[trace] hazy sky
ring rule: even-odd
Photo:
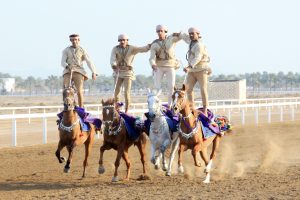
[[[81,37],[81,46],[86,49],[100,74],[110,75],[112,71],[109,63],[111,50],[117,43],[117,34],[124,33],[129,35],[130,39],[129,43],[138,46],[143,46],[157,38],[155,28],[156,24],[164,24],[169,28],[169,32],[187,31],[190,26],[198,27],[202,34],[203,41],[206,45],[211,59],[211,65],[214,74],[223,73],[227,74],[263,71],[274,72],[300,72],[300,44],[299,40],[300,34],[299,17],[300,0],[253,0],[249,1],[235,0],[188,0],[184,1],[174,0],[149,0],[145,1],[139,0],[111,1],[91,0],[80,1],[76,0],[1,0],[0,15],[1,25],[0,72],[23,77],[33,76],[45,78],[50,75],[61,75],[62,71],[60,64],[62,50],[69,45],[68,35],[72,33],[79,33]],[[136,55],[134,66],[136,74],[151,75],[151,69],[148,61],[149,53]],[[176,47],[177,57],[186,65],[185,55],[188,47],[182,40]],[[90,75],[89,69],[85,66]],[[180,69],[179,74],[183,74]]]

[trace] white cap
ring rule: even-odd
[[[125,39],[125,40],[129,40],[128,36],[125,34],[121,34],[118,36],[118,40]]]
[[[195,28],[196,27],[192,27],[188,29],[188,33],[198,33],[200,36],[200,32],[199,29]]]
[[[156,32],[162,30],[166,32],[167,33],[168,32],[168,28],[166,26],[162,25],[157,25],[156,28]]]

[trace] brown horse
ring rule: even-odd
[[[64,107],[62,119],[59,123],[59,135],[60,139],[58,145],[58,147],[55,154],[58,159],[59,163],[63,163],[65,160],[65,158],[60,156],[61,151],[65,146],[67,149],[69,154],[67,162],[64,168],[64,172],[67,173],[70,171],[70,163],[72,162],[73,152],[74,147],[85,143],[85,158],[83,162],[83,166],[84,168],[83,172],[82,177],[85,177],[85,171],[88,164],[88,157],[91,151],[91,148],[94,140],[95,130],[94,125],[90,124],[90,131],[86,132],[81,130],[81,127],[79,121],[79,117],[76,111],[74,110],[75,106],[75,99],[74,97],[75,93],[75,89],[72,87],[66,87],[63,91],[63,99]]]
[[[175,88],[172,98],[173,102],[172,106],[172,110],[175,114],[179,114],[180,116],[179,132],[180,142],[178,153],[179,157],[178,158],[178,168],[179,172],[183,173],[182,158],[183,152],[187,150],[187,149],[191,149],[194,160],[195,166],[200,167],[200,162],[198,162],[196,156],[199,151],[201,156],[201,157],[205,163],[206,167],[205,171],[206,173],[206,177],[204,183],[210,183],[210,172],[213,160],[216,156],[216,152],[219,146],[220,136],[215,135],[204,140],[202,132],[201,120],[200,122],[197,117],[198,117],[199,111],[195,110],[191,108],[189,103],[185,97],[185,85],[180,89]],[[207,155],[207,147],[213,142],[212,151],[209,159]]]
[[[141,157],[141,161],[143,166],[143,173],[142,178],[146,178],[145,155],[146,149],[146,135],[143,131],[138,138],[134,141],[130,139],[127,131],[125,126],[124,119],[120,115],[118,111],[119,109],[118,105],[115,105],[114,99],[109,99],[106,101],[102,101],[103,110],[102,115],[103,113],[104,133],[104,139],[103,144],[100,148],[99,170],[98,168],[99,174],[103,174],[105,171],[103,164],[103,155],[105,150],[109,150],[112,148],[117,151],[117,156],[115,162],[115,169],[113,177],[111,182],[115,182],[119,181],[118,176],[118,169],[120,162],[121,157],[123,158],[126,164],[127,168],[127,172],[125,180],[129,180],[130,175],[131,163],[128,157],[128,151],[129,147],[133,144],[137,146]]]

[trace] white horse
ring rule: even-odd
[[[166,172],[166,176],[171,176],[171,171],[172,165],[179,142],[178,132],[174,132],[172,136],[171,130],[170,130],[163,112],[163,108],[160,101],[158,97],[161,92],[160,89],[157,93],[156,90],[150,91],[152,90],[148,89],[148,98],[147,103],[148,101],[149,118],[151,122],[149,133],[149,137],[151,142],[151,161],[155,166],[156,170],[160,168],[160,160],[162,157],[162,165],[163,165],[162,169]],[[167,165],[165,157],[165,153],[166,149],[171,146],[171,151],[169,159],[169,165]]]

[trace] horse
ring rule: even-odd
[[[76,104],[74,96],[76,92],[72,85],[64,88],[63,93],[63,102],[64,108],[62,114],[62,118],[59,124],[59,140],[57,149],[55,154],[60,164],[66,161],[66,159],[60,155],[61,150],[65,147],[67,148],[69,155],[66,164],[64,168],[64,172],[67,173],[70,171],[70,165],[72,161],[73,153],[73,149],[77,146],[83,144],[85,145],[85,158],[83,162],[83,171],[82,178],[84,178],[87,165],[88,165],[88,157],[91,151],[92,145],[94,141],[95,130],[94,126],[90,124],[90,131],[81,131],[80,121],[79,117],[77,113],[74,109]]]
[[[173,101],[171,110],[176,114],[181,114],[180,120],[179,131],[179,135],[180,141],[178,153],[178,172],[183,173],[184,171],[182,161],[183,152],[187,150],[187,149],[191,149],[194,160],[194,165],[201,168],[201,164],[197,160],[196,154],[200,152],[201,157],[205,163],[206,168],[205,169],[206,176],[203,182],[208,184],[210,181],[210,173],[213,161],[216,156],[216,151],[218,150],[220,141],[220,135],[214,135],[204,140],[203,136],[202,131],[201,121],[198,120],[199,111],[195,110],[196,109],[191,108],[189,103],[185,97],[185,85],[183,84],[182,88],[178,89],[174,88],[174,92],[172,96],[172,101]],[[207,147],[213,143],[211,154],[209,159],[207,153]]]
[[[148,89],[148,96],[147,100],[148,106],[148,117],[151,122],[149,133],[149,137],[151,142],[151,162],[155,165],[155,169],[160,169],[160,160],[162,156],[163,171],[166,171],[166,176],[171,176],[171,171],[172,165],[175,155],[177,149],[179,144],[178,132],[172,133],[169,127],[160,101],[158,97],[162,91],[160,89],[158,92]],[[166,149],[171,146],[171,151],[169,159],[169,165],[167,166],[165,157],[165,153]]]
[[[112,98],[105,101],[102,98],[103,111],[102,109],[104,127],[103,136],[104,140],[102,145],[100,148],[100,155],[98,173],[103,174],[105,170],[103,163],[103,155],[105,150],[109,150],[112,148],[117,151],[117,156],[114,164],[115,166],[114,174],[111,182],[119,182],[118,173],[118,169],[120,162],[121,156],[125,162],[127,167],[127,171],[126,175],[125,180],[129,180],[130,177],[131,163],[129,159],[128,154],[129,147],[133,145],[133,144],[137,146],[140,154],[143,168],[143,173],[141,177],[143,179],[147,179],[146,172],[145,161],[147,137],[145,133],[141,132],[137,139],[133,140],[130,138],[128,132],[126,128],[124,119],[121,116],[119,112],[119,105],[115,104],[114,99]]]

